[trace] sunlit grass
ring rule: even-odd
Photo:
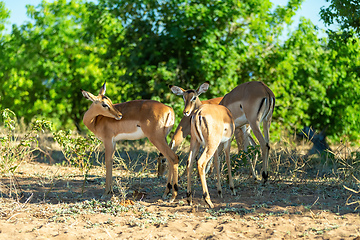
[[[0,182],[0,196],[7,196],[8,201],[2,203],[1,217],[11,221],[19,213],[29,211],[29,204],[33,199],[34,185],[45,189],[41,200],[36,200],[40,206],[51,199],[59,203],[34,214],[50,216],[53,221],[63,221],[77,214],[109,213],[115,216],[130,211],[137,213],[127,222],[131,226],[163,225],[178,215],[146,213],[141,204],[149,193],[160,199],[165,186],[166,178],[157,178],[156,158],[158,151],[148,140],[136,141],[125,141],[117,144],[117,150],[114,156],[114,196],[110,202],[100,200],[100,194],[89,197],[92,190],[99,192],[104,188],[105,180],[104,148],[101,142],[91,135],[86,136],[69,132],[51,130],[51,123],[34,121],[33,125],[21,130],[17,123],[16,117],[10,110],[2,111],[3,121],[1,125],[1,156],[0,169],[1,177],[9,181]],[[270,154],[270,178],[268,186],[256,185],[251,181],[250,170],[244,154],[238,154],[234,143],[232,150],[232,160],[235,185],[248,190],[256,197],[261,197],[266,193],[275,194],[280,191],[288,191],[288,186],[291,186],[290,196],[282,199],[270,199],[266,202],[255,203],[249,208],[229,206],[214,210],[207,210],[207,220],[217,220],[220,216],[249,215],[252,221],[263,221],[265,217],[293,214],[311,213],[314,206],[329,209],[338,213],[340,208],[352,207],[356,211],[360,205],[359,182],[360,167],[359,160],[359,149],[344,143],[333,146],[332,158],[316,155],[306,157],[306,153],[311,147],[309,142],[288,138],[272,144]],[[340,206],[335,207],[316,202],[303,206],[304,210],[292,213],[285,210],[279,211],[268,210],[267,214],[262,211],[267,209],[276,201],[285,205],[302,206],[302,204],[293,201],[290,197],[298,195],[305,191],[317,191],[320,187],[334,198],[341,196],[341,189],[346,189],[348,199]],[[22,187],[17,182],[17,178],[21,177],[19,169],[23,162],[45,163],[52,170],[29,172],[33,183]],[[185,142],[178,153],[180,157],[180,174],[184,171],[188,153],[189,143]],[[197,174],[193,174],[194,192],[202,193]],[[228,191],[225,164],[222,164],[222,179],[224,186],[224,192]],[[260,154],[259,148],[250,149],[248,157],[253,157]],[[181,178],[179,186],[183,192],[186,188],[186,178]],[[327,232],[327,229],[310,230],[303,234]],[[215,189],[215,179],[208,177],[209,187]],[[176,203],[180,206],[187,205],[185,200],[180,198]],[[257,171],[261,171],[261,157],[258,156]],[[234,196],[234,200],[241,201],[241,195]],[[74,182],[78,180],[82,182],[80,186]],[[102,224],[112,224],[111,220]],[[23,192],[29,193],[23,197]]]

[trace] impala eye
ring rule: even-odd
[[[107,104],[103,103],[102,102],[102,107],[106,108],[110,108]]]
[[[193,96],[191,100],[189,101],[194,102],[195,101],[197,96]]]

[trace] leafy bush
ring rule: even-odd
[[[0,136],[0,173],[5,175],[9,174],[13,175],[16,170],[23,161],[31,160],[33,157],[33,152],[39,149],[38,144],[38,134],[46,130],[51,130],[52,125],[51,122],[43,120],[36,120],[32,122],[29,128],[25,133],[21,133],[17,132],[18,122],[17,118],[14,112],[9,109],[5,109],[0,111],[3,125],[1,128],[3,128],[2,134]]]
[[[157,100],[173,107],[181,117],[182,100],[170,93],[167,85],[173,84],[188,88],[194,88],[209,80],[211,87],[203,97],[208,98],[223,96],[241,83],[258,80],[266,83],[273,91],[277,99],[271,130],[272,136],[279,139],[282,132],[290,132],[305,125],[320,129],[328,127],[328,135],[337,141],[346,137],[352,141],[360,138],[360,100],[360,88],[359,27],[352,13],[358,8],[358,4],[345,3],[349,7],[338,9],[340,0],[331,0],[330,8],[322,10],[322,17],[327,24],[340,20],[343,32],[332,32],[327,39],[319,39],[317,29],[308,19],[302,19],[296,30],[289,33],[287,39],[282,42],[283,31],[301,5],[302,0],[291,0],[284,6],[274,6],[270,0],[229,1],[190,1],[186,4],[180,0],[134,0],[130,1],[104,0],[89,2],[76,0],[48,2],[43,1],[37,7],[28,5],[28,14],[34,20],[19,26],[14,25],[11,34],[2,33],[0,53],[0,108],[10,108],[28,124],[35,117],[51,119],[56,128],[83,130],[82,116],[87,107],[79,89],[95,90],[106,80],[108,84],[108,94],[114,102],[122,102],[140,98]],[[8,15],[3,3],[0,7],[0,31]]]
[[[78,167],[82,172],[84,176],[83,191],[87,179],[88,173],[92,166],[94,162],[94,158],[93,153],[97,152],[101,143],[99,140],[92,135],[88,135],[87,138],[77,134],[73,134],[71,130],[65,131],[59,130],[61,131],[53,132],[54,140],[58,142],[62,148],[60,149],[64,155],[70,166]]]

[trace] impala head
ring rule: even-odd
[[[109,98],[105,96],[106,88],[106,83],[104,83],[98,95],[96,96],[89,92],[85,91],[81,89],[81,91],[84,97],[94,103],[91,106],[91,108],[96,108],[96,111],[101,115],[119,120],[122,118],[122,114],[115,108],[112,102]]]
[[[182,95],[185,103],[184,110],[183,112],[184,116],[189,116],[192,114],[193,110],[197,108],[201,103],[198,97],[200,94],[205,92],[208,90],[209,84],[210,83],[206,82],[199,86],[200,87],[196,90],[191,89],[189,90],[184,90],[183,88],[176,86],[173,85],[169,86],[172,92],[177,95]]]

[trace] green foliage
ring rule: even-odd
[[[357,1],[347,1],[331,0],[328,8],[322,8],[320,12],[321,17],[326,25],[339,24],[340,28],[338,31],[328,30],[329,36],[329,40],[327,45],[329,52],[327,57],[329,62],[328,67],[330,70],[327,76],[331,82],[327,88],[327,92],[329,96],[329,102],[328,104],[331,108],[331,115],[333,116],[328,118],[329,123],[333,128],[333,135],[335,132],[339,136],[347,135],[352,140],[359,139],[359,125],[357,124],[359,117],[359,91],[358,84],[360,76],[359,48],[360,20],[360,3]],[[341,123],[339,125],[339,119],[341,119]]]
[[[3,1],[0,1],[0,36],[2,36],[1,32],[4,31],[5,27],[6,22],[7,24],[7,20],[9,17],[9,13],[8,8],[7,10]]]
[[[73,134],[71,130],[65,131],[61,130],[53,133],[55,141],[59,143],[62,148],[62,151],[65,157],[69,164],[82,169],[87,169],[93,164],[91,160],[91,152],[92,154],[100,143],[94,136],[90,135],[86,138],[79,135]]]
[[[9,109],[5,109],[0,111],[2,123],[0,127],[2,133],[0,136],[0,174],[14,174],[14,173],[23,161],[28,161],[32,159],[34,151],[41,150],[38,145],[39,134],[47,130],[52,132],[55,141],[59,143],[61,147],[61,150],[69,164],[78,168],[84,173],[84,185],[86,181],[88,172],[93,165],[94,157],[93,153],[97,152],[101,142],[92,135],[85,137],[79,135],[75,135],[70,131],[53,131],[51,122],[44,120],[33,120],[30,125],[30,127],[23,132],[19,133],[19,127],[18,120],[15,113]]]
[[[339,24],[341,29],[344,31],[355,30],[359,35],[360,31],[360,2],[351,0],[326,0],[330,1],[330,5],[326,8],[322,8],[320,11],[320,15],[322,19],[326,25]]]
[[[3,55],[9,58],[3,72],[2,81],[3,85],[1,106],[10,106],[20,116],[24,117],[27,122],[35,116],[43,116],[57,119],[57,126],[61,125],[66,127],[74,126],[81,131],[80,124],[85,107],[80,88],[95,89],[104,81],[104,69],[109,63],[103,64],[100,57],[106,53],[106,42],[97,35],[104,33],[100,37],[107,38],[106,31],[116,32],[112,27],[117,25],[118,21],[104,21],[107,25],[106,30],[97,31],[101,26],[94,27],[97,18],[104,18],[104,14],[99,16],[99,12],[93,11],[94,3],[84,3],[80,1],[57,1],[50,3],[44,1],[37,8],[28,5],[28,15],[34,19],[35,24],[28,23],[21,26],[14,26],[9,40],[6,41]]]
[[[289,22],[295,11],[300,5],[302,1],[290,1],[286,7],[277,7],[274,12],[271,11],[272,5],[270,1],[250,1],[243,3],[236,1],[179,1],[175,0],[160,2],[153,0],[145,1],[102,1],[116,18],[121,19],[124,24],[124,38],[120,41],[116,40],[112,45],[121,46],[126,46],[123,52],[126,58],[119,58],[117,65],[125,64],[126,72],[121,79],[130,82],[136,90],[136,98],[150,98],[163,101],[172,105],[178,114],[182,108],[182,100],[172,95],[166,85],[171,84],[181,85],[185,88],[196,88],[202,83],[208,80],[211,84],[211,89],[202,97],[207,98],[222,96],[240,83],[252,80],[251,76],[257,76],[267,83],[271,83],[268,79],[261,77],[258,72],[254,72],[259,56],[268,55],[264,50],[278,44],[276,37],[282,34],[282,23]]]
[[[247,151],[248,152],[242,151],[237,154],[239,155],[233,155],[231,159],[232,173],[235,176],[241,172],[241,170],[245,168],[249,170],[249,172],[251,171],[250,167],[250,163],[249,159],[251,158],[253,163],[256,162],[254,161],[261,158],[261,154],[259,145],[255,146],[253,146],[249,145]],[[225,171],[227,171],[227,166],[224,166]]]
[[[183,104],[181,99],[171,93],[167,86],[173,84],[188,88],[196,88],[205,81],[209,81],[211,86],[208,92],[201,97],[205,99],[222,96],[243,82],[258,80],[265,82],[273,91],[277,99],[271,132],[272,136],[279,136],[281,131],[290,132],[305,125],[310,125],[320,130],[328,126],[328,134],[338,139],[347,136],[351,139],[359,139],[359,89],[357,85],[359,78],[359,40],[357,35],[358,3],[346,1],[331,0],[330,8],[321,10],[322,17],[327,25],[335,21],[340,22],[346,31],[329,35],[329,39],[318,39],[316,27],[309,21],[303,18],[297,29],[289,34],[287,41],[280,41],[284,28],[292,23],[292,18],[301,5],[302,0],[289,0],[286,6],[274,6],[270,0],[225,1],[191,0],[142,1],[108,0],[89,2],[81,0],[60,0],[49,3],[43,0],[38,6],[28,5],[28,15],[34,20],[18,26],[14,25],[10,34],[2,34],[0,49],[0,108],[12,108],[14,113],[28,123],[34,118],[51,119],[56,128],[84,130],[82,118],[88,106],[79,89],[95,92],[105,80],[108,88],[107,93],[114,103],[143,98],[157,100],[173,107],[177,114],[177,124],[180,120]],[[9,14],[4,4],[0,1],[0,31]]]
[[[93,155],[98,149],[101,144],[99,140],[92,135],[87,136],[89,137],[84,137],[80,135],[74,135],[70,130],[66,131],[59,130],[61,131],[53,132],[54,140],[60,144],[62,153],[63,153],[70,166],[78,167],[83,172],[84,178],[83,187],[83,191],[86,182],[89,171],[93,165],[94,159]]]
[[[39,133],[46,130],[51,130],[52,125],[51,122],[43,120],[36,120],[32,122],[30,128],[24,133],[17,133],[18,127],[18,123],[17,118],[14,112],[9,109],[0,110],[2,122],[3,123],[0,127],[2,129],[2,133],[0,136],[0,174],[9,174],[9,173],[13,175],[22,162],[27,160],[32,159],[34,151],[39,149],[38,146],[38,140],[37,138]]]
[[[289,38],[284,44],[282,48],[275,51],[270,58],[271,60],[268,67],[269,77],[274,79],[271,87],[276,95],[276,113],[274,125],[280,125],[279,127],[291,131],[294,127],[301,128],[305,125],[310,125],[316,128],[321,128],[327,124],[322,117],[329,114],[329,109],[326,104],[328,100],[326,94],[327,87],[330,83],[330,79],[326,75],[331,70],[327,67],[328,63],[326,57],[327,52],[322,47],[322,43],[317,37],[314,31],[314,25],[307,20],[303,19],[298,28]],[[318,120],[322,120],[322,122],[315,122]]]

